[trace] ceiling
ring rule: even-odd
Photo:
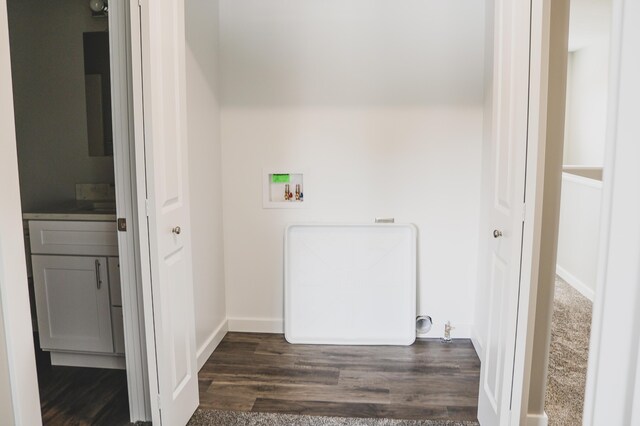
[[[222,0],[220,4],[220,32],[221,98],[224,106],[255,106],[278,105],[336,106],[457,105],[483,105],[484,44],[484,2],[476,0],[252,0]]]

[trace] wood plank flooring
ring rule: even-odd
[[[55,426],[60,425],[70,426],[91,425],[120,426],[129,424],[129,413],[126,371],[120,370],[51,366],[49,354],[40,350],[36,336],[36,359],[43,424]]]
[[[200,408],[210,409],[353,417],[379,417],[401,419],[431,419],[476,420],[480,363],[470,340],[455,340],[448,345],[436,340],[420,340],[411,346],[358,346],[292,345],[286,342],[283,336],[278,334],[228,333],[199,373]]]

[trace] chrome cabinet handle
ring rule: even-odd
[[[176,235],[179,235],[181,233],[181,229],[180,226],[177,226],[175,227],[170,231]]]
[[[96,275],[97,289],[100,290],[102,282],[101,278],[100,269],[101,265],[99,260],[97,258],[95,261],[95,269]]]
[[[502,231],[496,229],[496,230],[493,231],[493,237],[496,238],[502,237],[503,235]]]

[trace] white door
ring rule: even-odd
[[[102,257],[33,255],[33,272],[40,344],[43,349],[48,350],[112,353],[113,349],[111,318],[111,308],[109,298],[109,284],[107,276],[107,259]]]
[[[143,118],[136,117],[137,123],[144,122],[144,150],[145,159],[151,293],[151,300],[145,296],[145,310],[151,303],[153,310],[152,323],[146,320],[147,336],[155,334],[155,349],[160,418],[159,422],[164,425],[185,425],[199,404],[195,339],[195,324],[191,256],[187,162],[184,0],[146,0],[141,2],[139,11],[140,27],[132,30],[140,32],[141,53]],[[145,194],[145,188],[140,188],[139,194]],[[134,97],[140,95],[134,88]]]
[[[484,322],[486,341],[483,348],[480,383],[478,418],[482,426],[508,424],[510,414],[520,277],[524,215],[524,200],[527,138],[529,67],[529,8],[526,1],[496,0],[495,5],[492,127],[491,131],[492,189],[489,215],[491,228],[483,230],[488,245],[488,302],[487,317]]]

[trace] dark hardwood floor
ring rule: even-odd
[[[36,336],[36,358],[43,424],[48,425],[102,425],[117,426],[129,424],[129,414],[126,371],[122,370],[101,369],[51,366],[49,354],[39,350],[38,341]]]
[[[354,346],[292,345],[286,342],[283,335],[271,334],[228,333],[199,373],[200,407],[212,409],[353,417],[379,417],[403,419],[435,419],[476,420],[480,362],[470,340],[455,340],[447,345],[437,340],[420,340],[411,346]]]

